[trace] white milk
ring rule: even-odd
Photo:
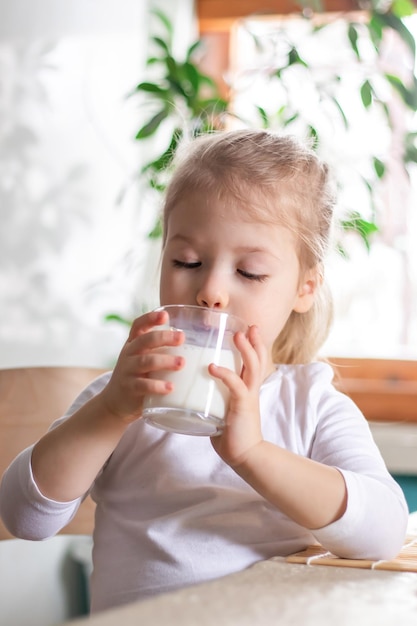
[[[159,371],[153,377],[163,380],[171,381],[174,386],[173,391],[166,395],[150,395],[145,398],[143,415],[146,421],[166,430],[188,434],[212,435],[220,431],[227,408],[228,400],[228,390],[222,382],[213,378],[208,372],[208,366],[211,362],[240,373],[241,365],[240,353],[228,349],[219,351],[213,348],[202,347],[188,344],[184,344],[173,348],[163,348],[162,352],[183,356],[185,360],[185,366],[180,371]]]

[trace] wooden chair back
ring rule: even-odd
[[[369,422],[396,422],[417,423],[417,360],[386,359],[376,358],[333,358],[329,360],[336,372],[335,383],[338,388],[352,398],[362,411]]]
[[[0,370],[0,477],[13,459],[18,453],[43,435],[53,421],[64,413],[81,390],[104,371],[100,369],[68,367],[30,367]],[[67,534],[91,534],[93,527],[95,506],[91,499],[87,498],[69,525],[61,532]],[[0,539],[8,539],[12,537],[0,520]]]
[[[52,421],[64,413],[79,392],[104,370],[89,368],[63,367],[31,367],[0,370],[0,477],[15,456],[26,447],[37,440],[45,433]],[[329,359],[336,372],[336,385],[356,402],[369,421],[384,421],[417,422],[417,362],[373,359],[348,359]],[[82,505],[73,520],[62,532],[73,534],[92,534],[95,505],[89,497]],[[0,540],[12,537],[0,522]]]

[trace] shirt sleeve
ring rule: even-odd
[[[317,426],[311,452],[311,458],[336,468],[340,471],[345,481],[347,492],[347,509],[339,520],[323,528],[312,531],[316,539],[328,550],[342,557],[377,560],[395,558],[404,543],[409,513],[404,495],[400,487],[390,474],[378,448],[374,441],[367,421],[359,409],[350,398],[336,390],[332,385],[327,385],[327,391],[314,401],[314,384],[313,391],[312,410],[317,412]]]
[[[7,529],[15,536],[23,539],[34,540],[46,539],[53,536],[69,523],[75,515],[82,501],[86,497],[87,493],[75,500],[68,502],[58,502],[45,497],[39,490],[34,480],[31,464],[32,451],[35,443],[21,452],[12,462],[5,472],[0,485],[0,516]],[[93,381],[89,386],[84,389],[64,415],[52,424],[51,428],[55,427],[74,413],[84,404],[104,387],[110,377],[111,373],[106,373]]]
[[[0,491],[0,511],[1,517],[7,529],[16,537],[29,540],[39,540],[48,538],[55,535],[58,531],[70,522],[78,509],[82,498],[69,502],[59,502],[51,500],[41,494],[34,480],[31,468],[32,445],[19,454],[4,474]]]
[[[408,511],[404,496],[400,488],[392,478],[391,484],[368,476],[360,475],[354,472],[341,471],[346,483],[348,498],[348,505],[345,513],[340,519],[324,528],[313,531],[315,538],[330,551],[341,557],[358,559],[385,560],[394,558],[399,552],[405,540],[408,520]]]

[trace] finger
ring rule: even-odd
[[[220,366],[211,363],[208,368],[209,372],[214,378],[218,379],[225,384],[225,386],[230,390],[230,394],[236,397],[240,394],[243,394],[246,390],[246,386],[242,378],[230,369]]]
[[[159,379],[145,378],[138,378],[135,382],[135,394],[142,397],[148,395],[165,395],[171,393],[174,388],[173,382]]]
[[[127,341],[128,343],[141,334],[149,332],[153,327],[160,325],[166,324],[169,318],[166,311],[151,311],[135,319],[131,327]]]
[[[139,411],[144,397],[150,394],[167,395],[173,390],[174,386],[172,382],[159,379],[155,379],[131,376],[120,385],[117,381],[113,381],[113,383],[108,385],[103,391],[107,396],[109,402],[115,406],[114,412],[117,414],[123,406],[128,407],[127,413],[136,412],[136,406]]]
[[[260,337],[256,336],[259,334],[256,327],[250,327],[246,336],[242,333],[237,333],[235,337],[235,344],[241,354],[243,363],[242,378],[248,387],[259,384],[262,368],[261,360],[262,358],[261,354],[262,350],[260,343]]]
[[[136,360],[134,363],[134,375],[144,375],[155,372],[162,371],[177,371],[183,368],[185,364],[185,359],[181,356],[168,354],[160,352],[151,352],[138,355]]]
[[[152,330],[144,333],[133,339],[129,343],[128,349],[130,354],[137,354],[165,347],[173,347],[181,345],[185,339],[185,335],[183,331],[179,330],[171,330],[165,329],[160,331],[156,330]]]
[[[248,338],[256,353],[259,361],[263,368],[266,364],[268,359],[268,351],[263,341],[258,327],[254,325],[249,327]]]

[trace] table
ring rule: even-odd
[[[255,564],[246,570],[210,582],[96,614],[89,618],[65,623],[81,626],[111,626],[119,624],[125,626],[325,626],[417,626],[417,573],[367,570],[353,568],[295,564],[287,563],[281,556]]]

